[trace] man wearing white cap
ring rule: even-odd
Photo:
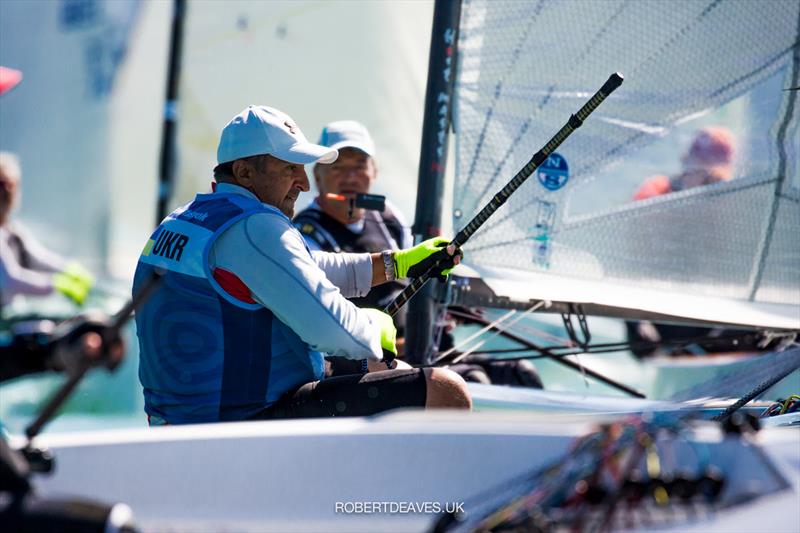
[[[338,151],[309,142],[289,116],[273,108],[252,105],[233,118],[222,131],[214,174],[218,184],[213,194],[200,194],[190,203],[173,211],[156,229],[141,254],[134,281],[134,292],[156,272],[165,278],[136,316],[141,357],[140,376],[144,389],[146,411],[151,424],[175,424],[233,420],[314,416],[362,416],[402,406],[470,408],[471,401],[463,379],[444,369],[415,369],[393,370],[323,380],[323,354],[380,362],[386,353],[396,353],[392,320],[380,311],[358,309],[344,297],[363,295],[389,277],[381,254],[333,254],[311,251],[290,221],[299,192],[310,190],[303,164],[334,162]],[[426,243],[393,254],[391,266],[401,277],[425,268],[441,258],[457,264],[460,256],[454,248],[443,249]]]
[[[351,205],[356,194],[369,192],[378,175],[375,144],[367,128],[361,123],[351,120],[341,120],[327,124],[320,135],[319,144],[337,150],[340,156],[332,163],[318,162],[313,170],[319,194],[312,203],[295,217],[294,224],[303,235],[310,249],[332,252],[368,253],[398,250],[412,246],[412,239],[409,226],[396,207],[387,202],[383,211],[367,210]],[[388,305],[406,285],[405,280],[392,280],[375,288],[365,296],[351,299],[358,307],[381,309]],[[400,340],[404,335],[405,310],[401,310],[394,318]],[[340,359],[336,359],[334,369],[346,369],[353,366]]]

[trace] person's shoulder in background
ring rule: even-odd
[[[387,199],[385,204],[387,214],[394,218],[402,229],[402,242],[398,242],[399,248],[403,249],[413,246],[413,236],[411,231],[411,227],[403,214],[396,205]]]
[[[316,201],[314,201],[294,216],[292,223],[302,236],[308,245],[311,251],[323,251],[326,243],[324,238],[320,233],[322,212]]]
[[[635,200],[643,200],[666,194],[671,191],[671,185],[669,177],[665,175],[655,175],[646,179],[639,187],[636,191],[633,198]]]

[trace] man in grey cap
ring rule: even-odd
[[[222,131],[214,174],[218,186],[212,194],[198,194],[192,202],[173,211],[154,231],[141,254],[134,281],[134,293],[156,273],[164,279],[136,316],[141,358],[140,377],[144,390],[146,411],[152,425],[195,423],[232,420],[327,416],[361,416],[403,406],[471,408],[471,400],[463,379],[446,369],[396,369],[324,379],[324,353],[394,366],[395,330],[390,317],[380,311],[358,309],[344,296],[364,296],[373,287],[395,276],[417,275],[440,259],[456,264],[461,252],[429,242],[388,254],[333,254],[310,250],[290,221],[298,195],[310,188],[303,164],[335,162],[337,150],[310,143],[289,116],[273,108],[252,105],[233,118]]]
[[[324,127],[320,136],[319,144],[339,151],[339,157],[332,163],[318,162],[313,169],[315,180],[319,194],[310,205],[295,217],[294,224],[302,234],[311,249],[331,252],[370,253],[407,248],[413,244],[408,224],[397,208],[387,201],[383,211],[367,210],[353,205],[354,197],[360,193],[368,193],[378,176],[375,144],[367,128],[355,120],[342,120],[329,123]],[[392,301],[406,285],[405,280],[393,280],[374,288],[365,296],[351,299],[358,307],[382,309]],[[405,321],[405,310],[401,310],[394,318],[397,327],[401,352]],[[337,358],[335,368],[347,369],[347,362]]]
[[[365,252],[370,253],[407,248],[413,243],[408,224],[396,208],[388,201],[383,212],[353,207],[350,201],[359,193],[368,193],[378,176],[375,144],[367,128],[356,120],[343,120],[328,123],[321,132],[319,144],[339,151],[339,157],[333,162],[319,161],[314,167],[314,176],[319,194],[309,206],[295,217],[294,224],[302,234],[311,249],[332,252]],[[533,363],[528,361],[508,362],[487,360],[479,364],[460,364],[450,368],[470,381],[542,388]],[[405,286],[405,280],[397,279],[376,287],[365,296],[350,299],[359,307],[381,309],[391,302]],[[346,358],[327,357],[331,364],[330,375],[341,375],[358,371],[358,366]],[[405,310],[401,310],[394,318],[398,331],[398,343],[401,353],[405,322]],[[372,364],[370,369],[381,369],[380,365]]]

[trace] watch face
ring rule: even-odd
[[[396,277],[394,266],[394,262],[393,257],[391,252],[385,251],[381,253],[384,264],[385,270],[385,276],[387,281],[395,281]]]

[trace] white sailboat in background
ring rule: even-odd
[[[554,347],[551,318],[534,318],[530,310],[605,317],[654,320],[788,332],[800,330],[800,180],[797,93],[782,89],[797,85],[800,74],[800,4],[776,1],[768,12],[757,2],[520,2],[516,1],[437,2],[432,42],[444,55],[430,73],[456,81],[452,101],[457,161],[452,203],[454,228],[461,228],[593,93],[612,71],[625,72],[626,82],[559,150],[560,160],[537,172],[465,246],[468,261],[446,287],[429,288],[416,303],[441,319],[449,303],[463,309],[487,308],[473,320],[492,324],[485,334],[468,340],[479,327],[464,323],[454,336],[459,353],[524,348],[523,355],[541,353],[538,336],[555,356],[590,338],[624,345],[621,323],[591,316],[582,332]],[[662,481],[682,467],[697,481],[711,466],[724,474],[725,484],[713,499],[692,499],[666,513],[647,507],[657,522],[606,522],[605,528],[688,527],[722,531],[732,520],[768,531],[791,530],[799,525],[800,461],[795,414],[766,419],[767,429],[742,437],[723,432],[716,423],[686,423],[687,413],[708,419],[740,397],[791,372],[780,390],[800,391],[800,349],[793,347],[775,354],[688,364],[638,362],[627,353],[571,356],[570,362],[591,374],[561,370],[560,362],[536,360],[546,391],[483,385],[471,386],[480,414],[394,413],[368,419],[309,420],[43,434],[37,442],[52,449],[59,464],[54,475],[37,479],[37,490],[46,497],[69,493],[130,504],[144,529],[318,531],[424,530],[435,526],[439,513],[387,511],[355,512],[355,503],[439,503],[464,503],[467,521],[438,527],[501,527],[490,517],[521,518],[522,530],[566,524],[563,509],[580,509],[589,524],[596,517],[564,496],[608,466],[610,454],[622,465],[643,463],[649,477]],[[181,106],[179,197],[205,185],[184,186],[185,178],[207,180],[219,122],[231,114],[225,93],[237,100],[331,101],[323,107],[360,117],[361,107],[338,107],[340,92],[318,79],[342,81],[337,69],[313,73],[303,91],[296,90],[295,73],[272,64],[279,52],[324,55],[330,43],[308,45],[305,22],[329,23],[330,3],[217,3],[189,4]],[[737,135],[739,150],[735,179],[638,202],[631,201],[635,187],[651,173],[671,172],[691,132],[708,124],[723,124]],[[413,114],[391,80],[403,63],[394,62],[386,76],[369,73],[364,77],[387,88],[367,92],[380,101],[371,127],[382,146],[417,143]],[[419,176],[434,176],[443,185],[448,108],[441,116],[427,116],[435,159],[423,159]],[[441,204],[427,205],[424,191],[417,200],[416,236],[440,226]],[[415,325],[420,357],[437,357],[435,320]],[[345,12],[377,22],[392,4],[342,3]],[[262,85],[237,83],[254,64],[222,61],[240,55],[263,58]],[[618,381],[646,392],[647,399],[632,398],[612,385]],[[351,35],[349,54],[366,52],[359,35]],[[288,107],[301,124],[315,121]],[[387,167],[403,168],[399,154]]]

